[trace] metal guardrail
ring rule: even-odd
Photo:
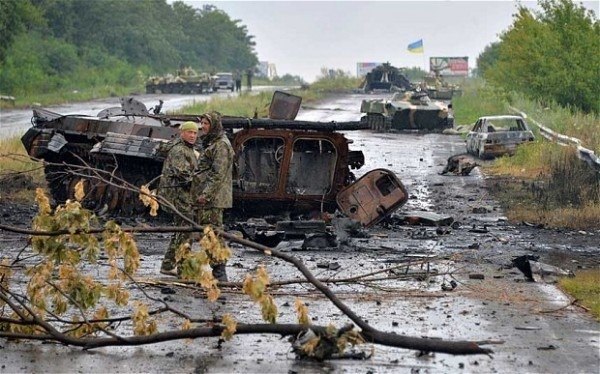
[[[581,146],[581,142],[579,139],[560,134],[539,123],[529,117],[528,122],[537,126],[542,136],[548,140],[556,143],[562,146],[570,146],[576,149],[578,158],[582,160],[595,170],[600,173],[600,157],[597,156],[594,151],[588,149]],[[526,113],[523,112],[517,108],[509,107],[510,110],[516,112],[524,118],[528,118]]]

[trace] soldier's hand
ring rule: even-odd
[[[197,201],[200,206],[201,205],[205,205],[207,202],[206,198],[202,195],[197,198]]]

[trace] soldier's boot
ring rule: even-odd
[[[228,282],[228,279],[226,271],[226,264],[224,263],[219,263],[221,264],[217,264],[213,265],[212,270],[213,277],[217,279],[220,282]]]

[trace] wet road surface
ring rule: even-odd
[[[494,350],[494,355],[456,356],[445,354],[419,354],[412,350],[366,345],[363,349],[374,354],[368,361],[336,360],[320,363],[296,361],[287,341],[268,335],[237,336],[217,350],[217,338],[164,343],[134,348],[114,347],[85,352],[54,345],[0,341],[0,372],[190,372],[307,373],[331,372],[368,373],[435,373],[492,372],[597,373],[600,365],[600,325],[571,304],[570,300],[551,284],[526,282],[518,269],[506,267],[513,256],[532,252],[543,255],[567,249],[598,256],[597,231],[593,236],[536,229],[507,222],[499,206],[486,192],[485,180],[478,169],[465,177],[439,175],[449,156],[464,151],[464,141],[457,135],[402,133],[378,133],[362,130],[345,133],[353,142],[351,149],[362,150],[367,160],[357,176],[376,167],[393,170],[408,188],[410,199],[401,211],[424,210],[453,216],[460,226],[440,235],[434,228],[396,225],[373,227],[370,238],[355,238],[341,249],[300,251],[301,242],[283,242],[277,248],[301,258],[319,278],[343,278],[382,270],[390,279],[374,284],[370,282],[330,285],[334,292],[360,316],[379,329],[407,335],[459,340],[492,341],[499,343],[485,346]],[[146,291],[197,317],[207,318],[229,312],[241,322],[261,322],[260,311],[238,291],[226,290],[227,302],[210,304],[198,292],[173,286],[175,295],[163,295],[157,287],[147,287]],[[280,314],[278,322],[295,322],[294,299],[299,296],[307,305],[314,324],[343,326],[349,320],[327,300],[308,286],[291,285],[272,289]],[[263,263],[274,280],[292,279],[301,276],[290,265],[233,244],[234,256],[227,267],[231,281],[242,281],[246,273]],[[358,120],[361,95],[346,95],[300,111],[299,120],[339,121]],[[158,275],[160,263],[170,235],[137,236],[143,259],[139,280],[172,280]],[[402,263],[415,258],[430,258],[430,271],[441,275],[403,280],[391,276]],[[11,237],[2,244],[16,251],[22,248],[24,237]],[[335,262],[341,266],[335,271],[317,266],[323,262]],[[162,321],[165,327],[176,328],[181,324],[167,318]],[[458,284],[452,291],[443,291],[442,286],[453,280]],[[422,265],[411,265],[408,271],[422,271]],[[472,274],[483,275],[483,279],[470,279]]]

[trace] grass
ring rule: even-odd
[[[28,156],[24,147],[17,136],[12,138],[0,140],[0,148],[2,151],[0,154],[0,199],[9,199],[14,202],[30,202],[34,200],[35,193],[33,189],[23,188],[18,188],[18,184],[14,184],[19,180],[30,179],[31,185],[36,186],[41,186],[45,185],[44,173],[40,163],[32,160]]]
[[[498,91],[492,87],[488,86],[480,79],[471,79],[466,81],[462,88],[463,92],[462,96],[453,98],[452,102],[456,123],[460,125],[472,125],[480,116],[487,115],[504,114],[508,112],[508,103]]]
[[[574,278],[563,278],[559,280],[559,285],[562,289],[573,297],[578,300],[578,303],[588,309],[595,318],[600,321],[600,268],[596,268],[594,269],[584,270],[577,272]]]
[[[196,103],[177,110],[177,113],[184,114],[197,114],[212,111],[217,111],[225,115],[233,116],[252,117],[264,118],[268,116],[268,110],[273,95],[273,91],[262,91],[258,93],[251,93],[244,91],[240,94],[232,94],[225,98],[215,97],[208,101]],[[335,78],[323,78],[311,85],[309,89],[290,90],[289,93],[301,96],[303,105],[317,101],[330,94],[344,92],[348,92],[357,87],[360,82],[358,79],[343,76]]]
[[[67,103],[70,102],[81,102],[100,98],[126,96],[145,92],[145,88],[141,86],[133,86],[121,87],[110,85],[104,85],[86,89],[64,91],[42,94],[34,94],[26,96],[16,96],[14,105],[4,101],[0,102],[0,108],[4,109],[17,108],[26,108],[38,104],[43,106]]]

